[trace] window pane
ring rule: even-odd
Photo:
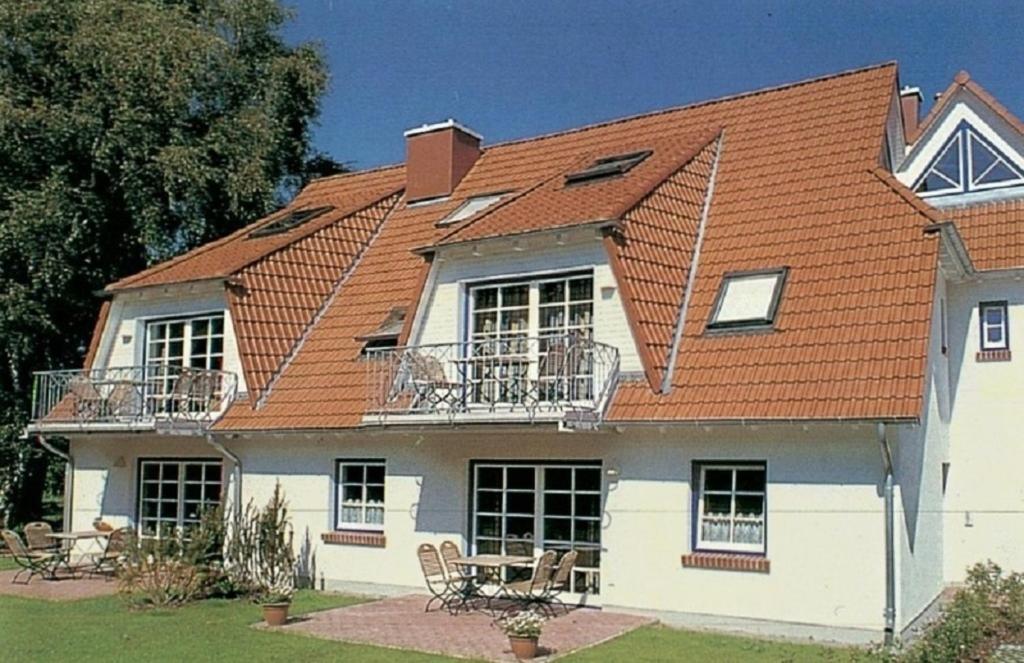
[[[499,489],[503,487],[502,474],[502,469],[495,467],[479,467],[477,474],[477,481],[478,487],[485,488],[495,488]]]
[[[383,525],[384,521],[384,509],[381,507],[371,507],[366,508],[365,515],[367,524],[379,525]]]
[[[762,469],[754,470],[738,470],[736,474],[736,491],[764,492],[765,488],[765,471]]]
[[[747,544],[759,544],[763,543],[763,534],[764,528],[763,523],[759,522],[754,523],[753,522],[736,522],[733,531],[733,542]]]
[[[207,464],[204,471],[205,475],[205,480],[208,482],[215,482],[219,484],[221,481],[222,468],[220,464]]]
[[[541,328],[551,328],[560,329],[564,327],[565,323],[565,310],[563,306],[560,305],[556,306],[546,306],[540,308],[540,320],[539,324]]]
[[[513,489],[533,489],[535,484],[535,471],[533,467],[510,467],[507,471],[508,488]]]
[[[732,498],[730,495],[723,495],[713,494],[704,496],[704,513],[707,515],[724,515],[728,516],[731,512]]]
[[[570,494],[556,493],[547,493],[545,496],[545,514],[549,515],[572,516],[571,510],[572,503]]]
[[[535,504],[534,501],[534,493],[530,492],[516,493],[518,492],[508,492],[506,499],[506,511],[509,513],[517,513],[530,514],[534,513]]]
[[[998,307],[989,307],[985,309],[985,318],[987,324],[994,325],[1001,325],[1002,321],[1002,308]]]
[[[546,490],[570,490],[572,487],[572,468],[545,468],[545,486]]]
[[[704,484],[703,489],[707,491],[732,491],[732,471],[724,469],[706,469],[704,477]]]
[[[364,479],[364,467],[361,465],[343,465],[343,477],[342,481],[345,483],[362,483]]]
[[[989,343],[1000,343],[1002,340],[1002,329],[999,327],[988,327],[986,333],[986,338]]]
[[[474,291],[474,305],[476,309],[492,309],[497,307],[497,288],[479,288]]]
[[[540,284],[539,288],[540,292],[540,304],[553,303],[563,303],[565,300],[565,281],[556,281],[554,282],[548,282]]]
[[[209,320],[205,319],[200,319],[192,322],[192,338],[205,336],[209,333]]]
[[[600,495],[596,494],[577,494],[575,498],[576,516],[583,516],[598,517],[601,515],[600,510]]]
[[[360,507],[342,506],[342,522],[347,523],[358,523],[362,522],[362,510]]]
[[[527,330],[529,313],[528,309],[516,309],[508,311],[504,311],[501,317],[501,323],[500,327],[501,331],[519,332]]]
[[[572,521],[568,518],[562,518],[546,517],[544,520],[544,540],[571,541],[571,533]]]
[[[203,465],[199,464],[185,464],[185,481],[201,481],[203,476]]]
[[[502,287],[502,307],[521,306],[527,306],[529,299],[529,285],[525,284],[519,284],[511,286]]]
[[[575,470],[576,486],[576,491],[600,491],[601,487],[601,470],[597,467],[592,468],[579,468]]]
[[[149,480],[154,480],[159,478],[159,474],[160,468],[158,464],[152,463],[143,463],[143,478]]]
[[[569,323],[570,326],[578,327],[582,326],[585,327],[590,325],[592,321],[592,304],[579,304],[570,306]]]
[[[203,496],[203,488],[202,484],[196,483],[187,483],[185,486],[185,500],[201,500]]]
[[[714,519],[706,518],[702,521],[700,538],[702,541],[715,542],[731,542],[731,524],[728,518],[722,519]]]
[[[502,536],[501,525],[501,517],[497,516],[477,516],[476,536],[495,537],[499,538]]]
[[[577,542],[598,543],[600,540],[600,522],[596,521],[584,521],[577,519],[575,522],[575,537]]]
[[[481,490],[477,492],[477,508],[479,512],[494,513],[500,513],[502,508],[502,493],[498,491],[487,491]]]
[[[474,321],[473,332],[477,334],[490,334],[495,332],[497,328],[497,312],[492,311],[474,314]]]
[[[521,538],[528,536],[532,537],[534,533],[534,519],[531,517],[526,518],[520,517],[507,517],[506,522],[507,536],[517,536]]]
[[[178,477],[178,472],[179,468],[177,463],[166,463],[162,465],[162,478],[165,480],[176,480]]]
[[[343,502],[362,502],[363,498],[363,485],[345,485],[343,488]]]
[[[369,484],[384,484],[385,468],[381,465],[371,465],[366,467],[366,482]]]
[[[764,498],[760,496],[742,495],[736,496],[736,518],[758,518],[764,515]]]
[[[570,282],[570,300],[574,301],[589,300],[593,298],[593,282],[592,278],[586,278],[584,279],[575,279]]]
[[[368,504],[382,504],[384,501],[384,486],[366,486],[366,500]]]

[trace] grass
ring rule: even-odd
[[[11,557],[4,556],[0,556],[0,571],[13,570],[19,568],[18,566]]]
[[[171,661],[191,660],[256,661],[287,661],[354,660],[368,663],[399,661],[410,663],[450,660],[438,656],[322,640],[297,634],[262,631],[249,627],[260,619],[259,607],[244,601],[211,600],[172,610],[130,612],[116,596],[62,603],[0,596],[0,650],[6,660],[100,662],[122,660]],[[872,660],[861,650],[775,642],[722,635],[691,632],[654,626],[645,627],[605,644],[565,658],[566,663],[580,663],[627,660],[643,663],[650,661],[769,661],[857,663]],[[306,591],[297,594],[292,610],[293,615],[358,603],[359,598]]]

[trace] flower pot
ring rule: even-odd
[[[538,641],[538,637],[522,637],[509,635],[509,640],[512,651],[517,659],[533,659],[537,656]]]
[[[282,626],[287,622],[290,603],[272,603],[262,605],[264,620],[268,626]]]

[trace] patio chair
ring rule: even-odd
[[[501,618],[505,618],[519,611],[536,606],[544,606],[549,586],[552,580],[556,556],[555,551],[548,550],[544,552],[537,561],[531,579],[501,585],[501,594],[505,597],[512,600],[512,604],[503,611]]]
[[[409,378],[415,394],[415,400],[411,409],[427,408],[428,412],[432,412],[445,409],[452,415],[463,402],[463,383],[449,379],[440,360],[436,357],[419,352],[411,351],[407,354],[407,363],[409,371]]]
[[[74,416],[80,420],[89,421],[97,419],[103,412],[105,400],[91,379],[85,376],[79,375],[71,378],[68,383],[68,390],[72,397]]]
[[[425,607],[425,612],[429,612],[431,607],[435,602],[439,602],[441,607],[452,612],[453,602],[458,596],[445,570],[445,566],[437,549],[433,544],[425,543],[418,547],[417,554],[426,586],[431,596]]]
[[[11,582],[16,583],[19,576],[28,571],[29,575],[24,584],[28,584],[33,576],[38,575],[44,577],[54,577],[56,569],[63,561],[63,555],[59,552],[52,552],[32,551],[27,548],[21,538],[13,531],[5,529],[0,531],[0,535],[9,550],[14,561],[21,569],[12,577]]]
[[[459,546],[455,543],[449,540],[444,540],[440,547],[440,553],[445,565],[445,569],[449,579],[453,583],[466,582],[470,578],[459,565],[452,563],[457,559],[461,558],[462,556]]]
[[[136,388],[131,382],[122,380],[114,383],[109,394],[106,398],[104,408],[106,416],[112,417],[116,419],[128,418],[135,413],[137,409],[136,404]]]
[[[505,542],[505,554],[511,556],[528,557],[532,559],[534,556],[534,539],[528,534],[521,537],[514,535],[507,535]],[[503,581],[514,582],[530,578],[530,567],[525,565],[521,566],[514,566],[506,567],[508,571]]]
[[[26,524],[24,528],[25,539],[29,550],[35,552],[52,552],[60,549],[60,544],[50,536],[53,532],[52,526],[45,522],[39,521]]]
[[[573,570],[579,553],[573,549],[563,554],[556,567],[551,580],[545,591],[543,599],[547,604],[560,606],[567,614],[569,610],[567,605],[559,598],[562,593],[570,591]]]
[[[94,557],[94,564],[90,571],[90,575],[97,573],[106,575],[109,577],[114,575],[124,562],[128,543],[128,538],[131,534],[131,528],[120,528],[113,531],[107,538],[107,542],[103,552]]]

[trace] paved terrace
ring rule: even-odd
[[[67,601],[116,594],[117,582],[106,577],[74,577],[61,575],[55,580],[44,579],[37,576],[33,577],[29,583],[24,583],[27,573],[23,573],[16,584],[11,582],[18,570],[0,572],[0,595],[59,601]]]
[[[481,659],[491,661],[514,661],[507,638],[488,613],[478,611],[461,613],[453,616],[442,610],[423,613],[428,596],[408,595],[309,614],[292,621],[280,630],[299,632],[322,638],[394,648],[416,650],[455,657]],[[574,610],[547,621],[540,642],[539,656],[551,660],[581,649],[591,647],[652,622],[647,618],[583,608]]]

